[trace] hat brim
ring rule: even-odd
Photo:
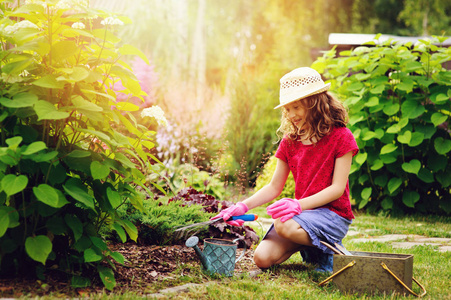
[[[276,109],[277,109],[284,106],[289,104],[295,101],[303,99],[308,97],[312,95],[318,94],[329,90],[331,85],[331,83],[328,83],[324,85],[324,86],[317,90],[311,91],[306,92],[308,93],[301,94],[297,93],[293,93],[293,95],[287,99],[285,100],[285,102],[280,104],[273,108]],[[286,98],[287,98],[287,96],[285,96]]]

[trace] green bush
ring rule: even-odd
[[[274,156],[272,156],[265,165],[262,172],[257,179],[255,189],[256,191],[260,189],[270,182],[275,171],[277,162],[277,158]],[[283,198],[295,198],[295,184],[293,176],[290,171],[290,174],[286,182],[283,190],[280,196],[276,200]]]
[[[164,201],[163,198],[159,200],[148,199],[143,202],[144,207],[143,211],[138,211],[129,203],[121,207],[118,211],[123,217],[137,226],[140,232],[138,242],[141,244],[156,245],[164,245],[182,242],[181,236],[174,233],[174,229],[190,223],[195,223],[204,222],[214,215],[206,212],[202,209],[202,205],[193,205],[187,206],[183,205],[182,201]]]
[[[381,209],[397,213],[418,211],[428,213],[451,214],[450,188],[451,184],[451,157],[450,122],[451,71],[444,69],[451,59],[451,48],[436,46],[447,38],[436,38],[432,40],[421,40],[416,44],[409,43],[403,44],[392,40],[381,43],[372,42],[349,51],[342,51],[337,58],[335,48],[313,63],[313,67],[325,76],[332,84],[332,88],[349,108],[350,121],[349,126],[357,140],[360,151],[353,161],[350,177],[351,192],[359,208],[374,211]]]
[[[0,91],[0,269],[1,275],[29,274],[35,272],[42,278],[48,269],[59,270],[70,277],[73,287],[89,286],[97,273],[107,289],[113,289],[115,285],[112,260],[122,263],[124,259],[121,254],[110,251],[106,242],[99,233],[104,228],[116,232],[121,241],[137,240],[137,229],[131,222],[120,218],[116,209],[128,201],[137,209],[142,209],[143,195],[134,190],[136,185],[144,186],[145,178],[141,171],[150,168],[151,157],[144,149],[153,147],[152,132],[139,124],[130,112],[138,110],[137,105],[116,100],[116,94],[111,88],[118,79],[122,81],[126,94],[142,99],[143,93],[130,67],[124,60],[128,55],[137,55],[148,61],[140,51],[132,46],[124,44],[115,36],[114,31],[129,20],[116,18],[101,11],[81,6],[85,2],[51,1],[36,1],[11,10],[3,0],[1,9],[5,16],[0,22],[1,36],[0,66],[1,70]],[[98,17],[103,18],[101,22],[94,21]]]

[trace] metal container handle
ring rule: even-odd
[[[235,261],[235,263],[239,262],[244,256],[247,248],[246,247],[246,243],[244,243],[244,248],[241,254]],[[244,242],[244,239],[242,238],[237,238],[235,239],[231,242],[235,243],[239,240],[243,240]]]

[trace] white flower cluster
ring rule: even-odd
[[[119,25],[121,26],[125,24],[120,20],[116,18],[110,17],[108,17],[101,21],[102,26],[103,25]]]
[[[168,122],[164,114],[164,112],[159,106],[155,105],[154,106],[147,108],[143,109],[141,113],[141,117],[151,117],[155,118],[159,125],[167,126]]]
[[[29,28],[34,28],[38,29],[38,26],[31,22],[27,20],[23,20],[13,25],[6,26],[4,29],[4,32],[7,36],[16,32],[20,29]]]
[[[68,9],[87,8],[88,6],[88,0],[60,0],[55,6],[56,9]]]
[[[79,22],[74,22],[76,23],[73,23],[71,27],[75,29],[85,29],[85,25],[83,23]]]

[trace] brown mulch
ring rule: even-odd
[[[195,251],[191,248],[179,245],[167,246],[147,245],[143,246],[132,243],[110,245],[110,249],[121,253],[127,259],[123,265],[116,264],[115,278],[117,285],[112,292],[119,294],[126,292],[135,292],[139,294],[147,294],[157,292],[159,288],[171,286],[171,280],[175,285],[184,284],[176,281],[182,276],[190,276],[190,272],[194,272],[200,269],[201,265]],[[72,288],[67,278],[63,279],[57,275],[48,274],[45,281],[19,278],[11,279],[0,279],[0,297],[6,298],[13,297],[29,297],[51,295],[57,297],[86,297],[93,294],[110,293],[103,286],[100,279],[87,288]],[[248,250],[242,260],[236,264],[235,273],[247,272],[255,268],[252,258],[252,250]],[[211,280],[205,275],[202,280],[206,281]],[[237,253],[241,253],[242,249],[238,249]],[[191,275],[200,277],[196,274]]]

